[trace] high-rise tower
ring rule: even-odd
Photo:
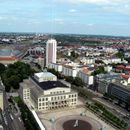
[[[57,49],[57,41],[54,39],[49,39],[46,44],[46,67],[48,67],[49,63],[56,63]]]

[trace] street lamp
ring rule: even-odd
[[[52,117],[50,120],[52,126],[52,130],[53,130],[54,127],[54,130],[55,130],[54,124],[56,119],[54,118],[56,117]]]

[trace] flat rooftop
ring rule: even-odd
[[[68,86],[67,86],[61,82],[59,81],[49,81],[39,82],[33,77],[30,78],[38,85],[38,86],[44,90],[47,90],[59,87],[66,88],[68,88]]]
[[[39,78],[44,77],[54,77],[55,75],[49,72],[41,72],[40,73],[36,73],[33,75]]]
[[[130,85],[128,85],[126,86],[118,82],[113,82],[115,83],[110,83],[113,85],[119,88],[121,88],[121,89],[130,93]]]

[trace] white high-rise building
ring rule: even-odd
[[[57,41],[54,39],[49,39],[46,44],[46,67],[48,67],[49,63],[56,63],[57,49]]]

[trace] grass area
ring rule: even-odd
[[[112,113],[104,107],[104,105],[93,100],[93,99],[95,96],[95,95],[83,88],[75,86],[72,85],[72,88],[78,91],[79,96],[80,96],[86,101],[86,105],[87,109],[88,109],[95,113],[96,115],[101,117],[101,119],[109,123],[119,129],[123,129],[124,130],[128,125],[125,121],[119,118]]]
[[[12,97],[11,95],[11,99],[14,103],[18,103],[20,99],[20,97]]]
[[[108,122],[119,129],[124,129],[129,125],[123,120],[122,120],[109,111],[101,104],[96,102],[96,103],[91,104],[87,103],[87,108],[89,109],[95,113],[99,116],[104,120]]]
[[[33,115],[26,105],[27,104],[23,104],[25,103],[19,98],[18,105],[20,109],[21,113],[21,116],[24,123],[24,125],[26,128],[26,130],[40,130],[39,126],[35,119]]]

